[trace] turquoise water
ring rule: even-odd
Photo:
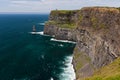
[[[43,30],[44,26],[39,24],[42,23],[43,23],[48,20],[48,15],[44,14],[43,15],[33,14],[0,14],[0,80],[72,80],[70,76],[74,74],[71,71],[71,67],[72,52],[74,48],[75,44],[60,42],[55,41],[51,41],[51,37],[37,34],[38,35],[33,35],[28,32],[31,32],[32,30],[32,26],[35,25],[38,32],[44,31]]]

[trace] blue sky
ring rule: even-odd
[[[0,0],[0,13],[12,13],[10,12],[14,13],[12,12],[19,13],[48,13],[52,10],[57,9],[59,10],[60,9],[64,10],[63,9],[67,10],[65,9],[71,10],[75,9],[79,9],[83,7],[90,6],[105,6],[116,7],[120,7],[120,0]]]

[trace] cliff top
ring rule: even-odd
[[[116,62],[110,63],[113,61],[118,57],[120,56],[120,12],[120,8],[108,7],[85,7],[80,10],[72,10],[74,11],[68,10],[55,10],[51,11],[51,13],[49,17],[49,21],[46,24],[44,29],[44,33],[47,34],[54,35],[56,39],[68,40],[77,42],[76,46],[74,50],[74,55],[73,62],[76,74],[76,78],[77,80],[81,80],[81,79],[92,75],[94,71],[95,71],[103,66],[108,64],[111,63],[108,67],[104,67],[94,74],[94,76],[87,79],[85,80],[115,80],[120,79],[120,58],[115,61]],[[74,30],[69,30],[72,29]]]
[[[77,12],[79,10],[52,10],[50,14],[51,15],[57,15],[55,14],[60,15],[61,14],[65,15],[69,14],[67,15],[72,14],[73,14]]]
[[[97,10],[101,12],[105,12],[109,11],[114,12],[119,12],[120,11],[120,7],[116,8],[117,7],[84,7],[79,10],[59,10],[55,9],[57,10],[52,10],[50,14],[51,15],[62,14],[66,14],[75,13],[82,10],[93,10],[93,11]]]
[[[96,29],[97,28],[108,28],[114,25],[119,25],[120,9],[120,8],[110,7],[85,7],[79,10],[52,10],[49,17],[49,22],[48,20],[47,24],[58,25],[59,25],[59,27],[65,28],[69,28],[74,29],[80,26],[87,27],[91,26]]]
[[[115,12],[119,13],[120,12],[120,8],[110,7],[85,7],[80,10],[89,10],[102,12],[114,12],[115,14]]]

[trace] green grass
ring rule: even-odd
[[[116,8],[120,11],[120,7]]]
[[[107,29],[109,27],[105,26],[105,23],[99,23],[99,19],[98,21],[97,17],[92,16],[94,17],[91,18],[92,26],[94,29]]]
[[[75,29],[76,27],[77,26],[73,23],[60,23],[56,21],[48,21],[44,24],[49,25],[56,25],[56,27],[64,28]]]
[[[74,56],[75,61],[77,61],[76,66],[75,65],[76,70],[78,70],[84,65],[87,63],[88,63],[92,60],[87,56],[85,54],[87,53],[81,52],[77,49],[79,48],[75,48],[74,51],[75,51]]]
[[[92,25],[96,30],[97,27],[97,23],[98,21],[96,17],[92,17],[91,19]]]
[[[120,80],[120,58],[116,59],[115,61],[108,65],[101,68],[100,70],[96,71],[92,77],[85,79],[86,80]]]
[[[83,19],[83,15],[81,14],[79,14],[78,21],[78,26],[79,26]]]
[[[52,13],[53,14],[59,13],[64,14],[70,14],[68,13],[72,12],[72,10],[53,10]]]
[[[59,27],[64,28],[75,29],[76,27],[76,25],[74,24],[69,23],[71,24],[59,24]]]
[[[53,21],[48,21],[44,23],[47,25],[54,25],[59,24],[57,22]]]
[[[73,14],[79,10],[53,10],[52,12],[51,10],[51,15],[54,15],[52,16],[62,14],[64,15],[68,15]]]

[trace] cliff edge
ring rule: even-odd
[[[107,65],[112,62],[117,58],[120,56],[120,15],[120,8],[104,7],[86,7],[79,10],[57,10],[51,11],[48,22],[46,22],[44,29],[44,34],[47,34],[53,36],[57,39],[59,39],[75,41],[77,42],[76,46],[74,50],[74,54],[73,63],[75,70],[76,74],[76,78],[77,80],[81,80],[93,75],[94,72],[104,66]]]

